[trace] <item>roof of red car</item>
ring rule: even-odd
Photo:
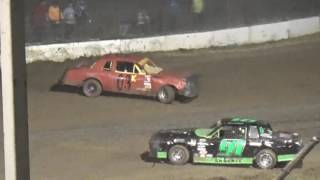
[[[105,60],[108,59],[117,60],[115,61],[121,60],[125,60],[127,61],[136,63],[136,62],[140,61],[140,60],[145,58],[146,57],[135,55],[106,55],[101,58],[101,59]]]

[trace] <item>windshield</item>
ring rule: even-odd
[[[211,126],[209,127],[213,129],[214,129],[218,128],[222,126],[222,124],[221,120],[220,120],[216,122]]]
[[[217,127],[217,122],[212,125],[209,127],[212,129]]]
[[[147,58],[145,58],[141,60],[138,63],[143,69],[147,74],[156,74],[160,73],[163,69],[159,67],[155,64],[149,59]]]

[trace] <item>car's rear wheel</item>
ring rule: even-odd
[[[189,160],[190,156],[189,150],[184,146],[180,145],[173,145],[169,150],[169,158],[168,156],[170,163],[171,163],[175,165],[182,165],[186,164]]]
[[[264,169],[270,169],[274,168],[277,162],[276,156],[274,152],[272,150],[268,149],[264,149],[260,151],[259,151],[256,156],[256,164],[259,168]]]
[[[175,91],[172,87],[168,86],[163,86],[165,87],[162,87],[159,91],[157,95],[158,99],[161,103],[169,104],[173,102],[175,98]]]
[[[97,80],[93,79],[89,79],[85,81],[82,88],[84,95],[88,97],[95,97],[99,96],[102,92],[102,89],[101,85]]]

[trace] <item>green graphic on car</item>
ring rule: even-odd
[[[197,136],[201,138],[211,138],[216,135],[218,135],[219,131],[220,130],[215,130],[208,128],[199,128],[195,130],[196,137]]]
[[[227,156],[227,157],[231,156],[235,156],[237,157],[242,156],[246,144],[246,140],[242,139],[222,139],[220,143],[219,150],[219,156]]]
[[[175,165],[182,165],[188,162],[210,164],[254,164],[258,167],[264,169],[269,169],[273,168],[279,163],[292,161],[303,146],[301,138],[298,133],[292,133],[284,131],[274,131],[268,122],[246,118],[224,118],[207,128],[198,128],[182,129],[162,130],[153,135],[149,142],[150,151],[149,152],[149,157],[167,161]]]

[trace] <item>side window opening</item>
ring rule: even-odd
[[[146,72],[140,64],[135,64],[135,66],[139,72],[137,73],[142,74],[148,74]]]
[[[139,69],[137,65],[134,65],[134,73],[139,74],[140,73]]]
[[[259,137],[259,132],[257,126],[250,126],[249,128],[248,137],[252,139],[258,139]]]
[[[104,66],[104,70],[109,71],[112,69],[112,61],[110,61],[106,62],[106,64]]]
[[[272,130],[269,124],[265,126],[259,126],[259,129],[258,130],[261,136],[266,135],[272,135]]]
[[[134,64],[130,62],[117,62],[117,65],[116,70],[120,72],[124,72],[133,73],[134,68]]]
[[[216,132],[215,130],[211,136],[213,136],[211,138],[215,139],[221,137],[222,130],[221,132],[221,130],[216,130]]]
[[[230,139],[245,139],[246,135],[246,127],[238,126],[227,126],[223,127],[220,131],[220,133],[219,133],[221,138]]]

